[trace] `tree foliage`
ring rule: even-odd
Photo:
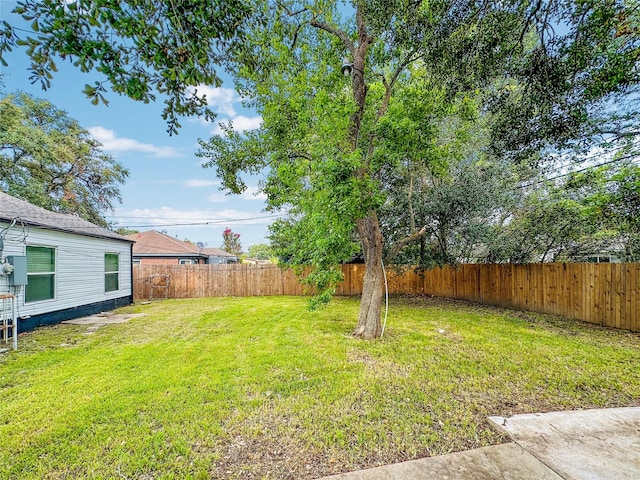
[[[44,89],[49,88],[57,68],[56,61],[70,61],[83,72],[99,72],[104,78],[84,87],[84,93],[95,104],[101,101],[106,103],[107,84],[114,92],[145,103],[155,100],[159,93],[165,101],[163,117],[167,120],[170,133],[177,133],[180,125],[177,117],[183,115],[200,115],[211,120],[214,116],[203,96],[196,94],[198,84],[218,86],[221,82],[216,70],[225,63],[229,53],[240,48],[245,20],[250,11],[249,3],[241,0],[227,0],[220,2],[197,0],[156,1],[105,0],[23,0],[12,10],[31,26],[30,33],[4,21],[0,30],[0,61],[7,66],[6,53],[17,47],[24,47],[31,60],[30,79],[33,83],[39,82]]]
[[[269,260],[275,256],[272,248],[270,245],[262,243],[263,244],[257,244],[251,245],[248,249],[248,256],[255,259],[262,260]]]
[[[53,211],[64,213],[72,213],[99,225],[107,226],[104,214],[113,210],[114,202],[120,201],[119,185],[125,181],[128,171],[110,156],[102,153],[100,144],[91,138],[88,131],[84,129],[73,119],[47,101],[33,98],[23,93],[10,95],[0,100],[0,188],[7,193]]]
[[[141,232],[138,230],[125,227],[120,227],[114,230],[114,231],[120,235],[124,236],[136,234]]]
[[[597,219],[591,216],[584,202],[584,197],[578,196],[564,185],[558,186],[551,184],[537,189],[526,196],[523,201],[514,211],[508,222],[493,226],[492,239],[488,244],[485,260],[494,263],[499,262],[522,263],[565,260],[578,257],[598,250],[599,246],[595,240],[599,225]]]
[[[592,185],[586,194],[585,202],[590,210],[590,215],[600,221],[603,231],[611,232],[613,240],[608,246],[608,250],[619,254],[624,261],[640,261],[640,166],[630,162],[626,162],[619,166],[611,165],[575,175],[572,179],[572,183],[579,185],[584,184]]]
[[[454,102],[445,102],[440,91],[432,88],[430,96],[418,96],[413,85],[399,91],[395,98],[400,100],[395,107],[391,106],[383,127],[392,131],[382,136],[406,137],[405,142],[396,142],[404,149],[392,144],[384,155],[389,159],[395,154],[401,154],[397,162],[388,164],[382,169],[381,182],[387,199],[380,209],[381,225],[387,246],[385,261],[424,267],[473,261],[488,239],[492,223],[506,214],[523,192],[518,187],[519,180],[530,173],[530,168],[516,166],[492,155],[490,148],[490,133],[486,116],[480,112],[480,97],[465,96]],[[431,112],[428,118],[423,114],[415,115],[414,110],[425,109]],[[424,89],[427,83],[421,78],[419,88]],[[414,71],[412,84],[417,76]]]
[[[611,176],[608,186],[603,195],[597,198],[595,205],[602,210],[604,218],[616,227],[622,240],[626,261],[640,261],[640,166],[633,164],[627,164]]]
[[[638,92],[638,62],[640,58],[640,14],[636,0],[602,0],[568,1],[553,0],[541,2],[517,2],[525,7],[518,29],[523,40],[522,46],[511,65],[508,78],[497,84],[488,104],[494,114],[493,132],[495,151],[509,154],[517,161],[553,151],[583,153],[591,151],[595,147],[624,149],[635,152],[634,140],[638,133],[638,108],[633,98]],[[529,33],[532,41],[525,41]]]
[[[302,3],[291,1],[264,4],[270,14],[247,35],[251,49],[245,51],[238,68],[239,88],[250,95],[263,118],[262,129],[243,137],[234,132],[202,142],[202,154],[232,192],[244,189],[239,173],[269,167],[269,176],[264,186],[271,208],[289,212],[289,217],[274,224],[272,241],[279,252],[293,265],[312,264],[315,268],[309,277],[326,299],[340,276],[333,266],[361,250],[366,264],[363,299],[356,334],[369,338],[378,336],[384,250],[391,260],[416,242],[436,241],[431,258],[448,262],[456,256],[451,251],[488,234],[482,220],[492,214],[492,201],[502,196],[498,188],[482,188],[515,178],[518,168],[541,165],[546,155],[569,150],[582,153],[595,145],[632,149],[637,110],[629,99],[637,90],[637,9],[628,3],[588,1],[512,2],[451,1],[418,3],[380,0],[354,3],[346,11],[333,2]],[[474,152],[463,147],[474,143],[468,132],[479,127],[486,137]],[[340,73],[338,60],[345,55],[353,75],[345,79]],[[454,235],[465,239],[455,248],[449,240]],[[606,108],[618,100],[624,109]]]
[[[640,167],[632,163],[617,164],[615,160],[608,165],[597,167],[587,167],[578,172],[562,175],[560,180],[542,181],[527,192],[502,221],[491,225],[491,239],[486,245],[486,253],[479,257],[481,261],[519,263],[553,261],[583,261],[596,254],[612,254],[627,262],[639,259],[638,241],[640,232],[640,226],[638,222],[640,185],[638,181]]]

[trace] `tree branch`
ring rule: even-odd
[[[388,253],[385,257],[384,263],[388,264],[392,262],[395,257],[399,254],[404,247],[413,242],[417,240],[425,235],[427,231],[427,227],[425,224],[421,229],[406,237],[402,239],[395,242],[391,247]]]
[[[300,159],[304,159],[310,161],[312,160],[312,159],[310,155],[306,153],[289,153],[287,157],[291,160]]]
[[[283,2],[276,1],[276,5],[283,9],[287,14],[289,16],[295,16],[301,13],[303,13],[310,9],[307,7],[303,7],[296,11],[291,11],[286,4],[282,3]]]
[[[416,229],[415,222],[415,217],[413,208],[412,204],[413,188],[413,175],[410,174],[409,182],[408,199],[408,203],[409,217],[411,231]]]
[[[297,42],[298,36],[303,24],[299,24],[296,29],[294,33],[294,34],[291,46],[291,50],[293,50],[295,47]]]
[[[536,5],[530,13],[528,17],[525,22],[519,38],[519,44],[522,45],[527,31],[532,21],[536,16],[542,7],[542,0],[538,0]]]
[[[411,52],[406,58],[406,59],[399,64],[391,77],[391,80],[388,82],[385,76],[381,74],[383,86],[385,87],[385,93],[382,104],[376,113],[375,123],[377,123],[387,111],[391,98],[393,89],[398,79],[402,72],[408,65],[421,58],[422,54],[414,57],[415,52]],[[367,152],[367,158],[370,158],[375,147],[375,136],[372,131],[369,136],[369,144]]]
[[[385,88],[385,95],[381,106],[376,115],[376,121],[380,119],[386,112],[391,98],[392,91],[400,75],[407,66],[421,58],[422,54],[414,57],[415,52],[411,52],[406,58],[406,59],[399,64],[391,77],[391,79],[388,83],[386,79],[383,75],[382,78],[383,84]]]
[[[353,43],[347,34],[347,33],[325,22],[320,21],[314,17],[310,22],[310,25],[314,27],[325,31],[337,37],[341,40],[352,55],[354,54],[355,48]]]

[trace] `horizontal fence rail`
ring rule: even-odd
[[[425,294],[465,300],[508,308],[560,315],[596,324],[640,332],[640,264],[549,264],[519,265],[503,264],[474,264],[420,271],[413,268],[387,269],[389,292],[393,294]],[[283,270],[274,265],[138,265],[134,266],[134,299],[139,300],[154,298],[193,298],[223,296],[303,295],[307,292],[291,270]],[[337,295],[359,295],[362,291],[364,265],[343,265],[344,280],[338,287]]]

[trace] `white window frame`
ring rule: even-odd
[[[25,249],[25,254],[27,257],[27,265],[28,263],[28,252],[29,248],[45,248],[53,251],[54,259],[54,267],[52,272],[27,272],[27,284],[24,288],[24,300],[25,304],[34,304],[42,302],[48,302],[55,301],[57,297],[57,277],[58,255],[57,246],[33,244],[31,245],[27,245]],[[27,291],[29,278],[35,276],[46,276],[52,276],[53,280],[53,296],[50,298],[35,300],[27,300]]]
[[[179,264],[182,265],[193,265],[197,263],[192,259],[186,259],[182,258],[180,259],[179,260]]]
[[[109,293],[116,292],[120,290],[120,253],[116,252],[105,252],[104,257],[104,292]],[[118,270],[113,270],[107,271],[106,267],[107,255],[113,255],[117,257],[118,263]],[[110,290],[107,289],[107,275],[115,275],[117,283],[117,288]]]

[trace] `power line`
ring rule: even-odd
[[[613,149],[600,153],[594,153],[590,155],[582,157],[577,157],[577,159],[561,165],[554,167],[557,170],[561,170],[565,168],[574,166],[577,164],[582,164],[596,158],[600,157],[604,155],[608,156],[613,155],[627,148],[627,145],[622,145]],[[632,142],[632,147],[640,147],[640,140],[636,140]],[[563,157],[560,155],[556,158],[559,160]]]
[[[149,215],[124,216],[118,215],[105,215],[105,218],[124,219],[150,219]],[[164,217],[157,217],[166,220],[173,220],[184,219],[184,216],[170,217],[166,217],[162,216]],[[198,217],[199,221],[209,221],[204,219],[207,217]]]
[[[533,182],[519,186],[519,188],[525,188],[529,186],[537,185],[552,180],[565,177],[575,173],[579,173],[603,166],[615,163],[637,157],[636,153],[631,155],[623,156],[623,157],[598,164],[589,166],[581,169],[569,172],[555,176],[543,179]]]
[[[264,216],[243,218],[241,219],[232,219],[216,220],[199,222],[177,223],[152,223],[133,225],[125,225],[119,224],[118,226],[122,228],[134,228],[157,227],[193,226],[217,225],[231,223],[238,223],[247,221],[260,220],[285,216],[287,214],[275,214]],[[141,217],[132,217],[135,218],[143,218]]]
[[[134,225],[123,225],[118,222],[112,228],[132,228],[186,226],[196,226],[217,225],[275,218],[286,216],[286,214],[274,214],[262,216],[232,219],[213,220],[198,222],[172,223],[150,223]],[[66,224],[60,223],[60,229],[67,229],[71,232],[79,230],[100,230],[112,232],[109,228],[93,224],[91,222],[72,214],[61,214],[57,212],[48,212],[66,217],[71,220],[78,220],[79,223]],[[47,228],[52,226],[46,224],[38,225],[39,222],[50,219],[49,214],[43,214],[35,213],[29,215],[29,218],[22,219],[27,225],[31,224],[36,227],[42,227]],[[147,217],[131,217],[134,218],[149,218]],[[125,218],[115,216],[112,218]]]

